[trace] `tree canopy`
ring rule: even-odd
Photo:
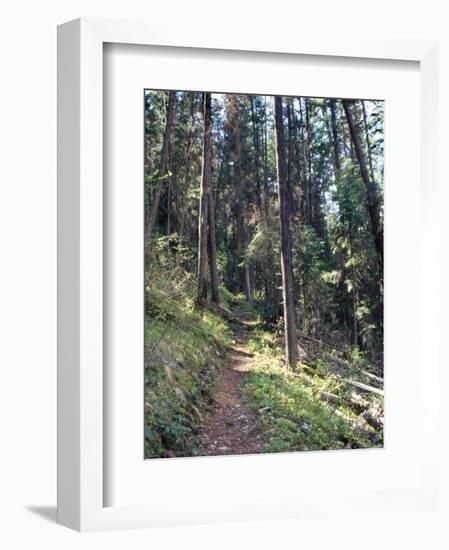
[[[235,296],[252,306],[265,330],[282,338],[286,364],[294,371],[307,355],[307,348],[312,341],[323,350],[337,350],[344,358],[361,357],[372,366],[374,376],[383,376],[383,195],[384,105],[382,101],[342,99],[145,90],[145,279],[147,323],[159,313],[156,297],[167,291],[174,300],[183,301],[204,321],[205,311],[211,311],[226,318],[226,297]],[[147,345],[146,358],[152,353]]]

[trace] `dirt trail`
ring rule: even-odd
[[[235,343],[229,357],[227,365],[223,366],[215,394],[215,405],[213,410],[204,417],[203,427],[199,438],[200,442],[200,455],[252,454],[261,452],[262,442],[257,431],[257,415],[250,407],[249,400],[241,384],[251,369],[252,359],[247,346],[250,317],[247,313],[237,309],[236,314],[240,322],[234,334]]]

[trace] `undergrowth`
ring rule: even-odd
[[[358,395],[353,386],[347,384],[347,378],[366,383],[365,375],[369,367],[363,354],[357,348],[344,358],[339,352],[315,354],[312,361],[310,351],[303,350],[306,359],[294,369],[287,369],[284,358],[282,325],[272,325],[268,328],[256,306],[245,301],[243,296],[234,295],[224,287],[220,288],[220,306],[198,311],[195,306],[196,285],[193,276],[174,263],[155,262],[146,275],[145,301],[145,458],[191,456],[197,455],[198,436],[204,416],[212,406],[216,384],[221,367],[225,366],[234,331],[240,329],[242,323],[235,315],[236,311],[245,316],[249,338],[247,344],[252,358],[251,369],[244,381],[244,388],[258,417],[258,431],[264,443],[263,452],[278,452],[354,448],[382,447],[383,443],[383,424],[376,424],[376,419],[383,417],[383,399],[375,395]],[[329,362],[329,356],[336,362],[332,367]]]
[[[225,358],[230,345],[230,332],[226,322],[220,314],[208,309],[200,312],[194,308],[194,286],[189,276],[181,271],[169,277],[153,270],[151,280],[147,280],[146,289],[145,336],[145,458],[189,456],[195,453],[196,437],[204,412],[211,403],[218,368]],[[223,301],[229,298],[223,291]]]
[[[253,367],[245,381],[245,385],[251,398],[253,407],[258,413],[261,434],[265,442],[263,452],[311,451],[318,450],[352,448],[364,448],[382,446],[382,432],[375,430],[350,408],[344,404],[350,392],[346,386],[325,370],[323,363],[319,361],[313,365],[299,365],[295,370],[287,369],[282,358],[282,351],[277,340],[276,335],[256,329],[248,343],[249,349],[254,355]],[[323,392],[342,399],[338,406],[323,400]]]

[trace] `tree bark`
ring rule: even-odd
[[[337,127],[336,108],[336,102],[335,98],[330,100],[331,121],[332,137],[333,141],[334,159],[336,178],[336,180],[338,175],[341,167],[340,156],[340,147]]]
[[[309,99],[305,97],[305,114],[306,136],[307,136],[306,143],[306,154],[308,171],[307,192],[308,218],[310,225],[314,226],[314,206],[313,193],[314,179],[312,163],[312,135],[310,121],[310,110]]]
[[[166,122],[160,160],[157,184],[152,196],[151,205],[148,211],[145,226],[145,242],[147,243],[149,240],[153,231],[156,218],[164,181],[168,172],[169,164],[169,147],[174,120],[174,116],[176,97],[176,92],[170,90],[166,111]]]
[[[296,171],[295,176],[295,180],[292,191],[291,219],[303,224],[304,220],[301,205],[303,198],[303,187],[302,183],[305,176],[305,169],[304,160],[302,156],[302,132],[300,120],[298,118],[295,106],[295,99],[299,100],[299,98],[294,98],[292,102],[293,134],[294,147],[295,165]]]
[[[283,117],[282,98],[278,96],[275,99],[275,124],[278,180],[279,211],[281,234],[281,262],[285,335],[286,355],[288,364],[292,367],[296,365],[298,356],[297,347],[296,316],[295,311],[294,288],[291,251],[291,238],[289,225],[288,208],[288,196],[285,153],[285,142]]]
[[[188,203],[187,198],[191,180],[195,178],[191,175],[193,162],[192,146],[194,138],[195,108],[195,102],[194,93],[190,92],[189,95],[188,111],[190,116],[187,125],[187,136],[184,154],[184,174],[182,192],[177,195],[180,203],[179,241],[179,247],[177,255],[177,265],[179,265],[181,259],[182,241],[184,237],[184,230],[186,219],[186,212]]]
[[[257,123],[256,111],[255,106],[256,108],[255,96],[249,96],[249,98],[251,109],[251,116],[253,135],[254,157],[254,169],[256,184],[256,203],[259,219],[262,219],[263,215],[262,210],[261,187],[260,176],[260,138],[259,127]],[[247,300],[251,299],[252,295],[251,276],[249,266],[246,262],[245,267],[245,293]],[[247,237],[244,241],[248,241]],[[265,290],[267,288],[265,283]],[[265,280],[266,278],[266,272],[265,275]]]
[[[256,123],[256,119],[255,106],[254,107],[255,100],[254,96],[249,96],[250,103],[251,107],[251,114],[253,134],[254,156],[254,167],[256,183],[256,201],[259,212],[261,208],[261,196],[260,173],[260,155],[259,136],[259,132],[258,127]]]
[[[294,156],[294,139],[293,134],[294,130],[293,126],[292,103],[292,99],[288,98],[286,102],[287,118],[287,177],[288,199],[288,206],[289,220],[291,217],[292,204],[293,196],[294,174],[295,161]]]
[[[216,238],[215,219],[215,209],[212,186],[212,127],[211,94],[206,92],[205,96],[204,117],[205,134],[204,145],[205,150],[204,154],[207,159],[207,170],[205,173],[205,181],[207,188],[209,237],[209,259],[211,283],[211,301],[218,305],[219,301],[217,265]]]
[[[231,169],[230,176],[233,187],[233,194],[232,213],[235,220],[234,228],[235,254],[237,278],[237,286],[238,290],[244,292],[246,300],[251,300],[251,294],[250,273],[247,258],[247,249],[249,240],[248,229],[248,204],[247,187],[244,180],[243,151],[242,152],[243,140],[241,131],[242,123],[242,118],[244,110],[242,98],[239,96],[230,96],[228,104],[229,143],[231,163]]]
[[[370,168],[370,172],[371,180],[375,181],[374,175],[374,171],[373,167],[371,149],[371,145],[370,141],[368,124],[367,115],[365,105],[365,101],[361,100],[362,106],[362,111],[363,115],[364,127],[366,143],[368,158]]]
[[[343,100],[343,104],[351,136],[352,143],[353,143],[361,174],[366,190],[367,202],[368,210],[371,222],[371,227],[378,259],[381,280],[383,269],[383,230],[381,226],[379,201],[377,196],[377,192],[374,181],[370,178],[364,153],[361,144],[356,124],[352,113],[350,100]]]
[[[278,317],[276,299],[275,276],[273,270],[273,249],[271,236],[268,236],[266,264],[265,267],[265,290],[266,312],[266,317],[271,321],[276,321]],[[267,233],[271,226],[270,203],[270,195],[268,181],[268,145],[267,110],[267,99],[265,95],[264,102],[263,142],[263,201],[264,219]]]
[[[168,163],[168,172],[169,174],[167,178],[167,229],[166,231],[168,237],[171,233],[171,219],[172,197],[172,178],[173,180],[172,171],[172,156],[171,145],[169,146]],[[168,239],[167,242],[168,244]]]
[[[211,189],[208,195],[208,210],[209,232],[209,260],[211,283],[211,301],[218,305],[219,303],[218,279],[217,264],[216,240],[215,223],[215,209],[212,191]]]
[[[245,297],[246,301],[251,301],[252,296],[251,285],[251,279],[249,266],[246,262],[245,264],[244,275],[244,289]]]
[[[203,153],[202,174],[200,195],[199,216],[198,260],[198,275],[197,298],[197,304],[201,309],[205,306],[207,298],[207,283],[206,278],[207,256],[207,244],[208,232],[207,234],[208,220],[209,194],[211,174],[211,143],[210,110],[210,94],[206,93],[203,96]]]
[[[311,99],[305,98],[306,111],[307,147],[307,152],[309,176],[309,180],[308,191],[309,195],[310,223],[315,230],[316,234],[320,239],[324,239],[324,232],[321,205],[321,191],[319,178],[315,177],[312,161],[313,143],[313,136],[311,118],[313,104]]]
[[[309,224],[310,222],[308,203],[308,183],[309,179],[307,154],[306,149],[305,120],[302,98],[298,98],[299,106],[299,113],[300,117],[299,122],[299,135],[301,155],[301,163],[303,168],[302,173],[302,177],[300,181],[300,188],[301,188],[299,208],[303,224]]]

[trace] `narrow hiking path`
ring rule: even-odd
[[[233,335],[234,343],[226,364],[222,368],[215,392],[214,398],[215,404],[213,409],[205,416],[202,429],[199,438],[199,455],[218,455],[251,454],[261,452],[263,443],[257,430],[257,416],[250,406],[249,398],[243,385],[244,380],[251,370],[253,359],[248,350],[248,333],[252,320],[252,316],[240,306],[233,311],[238,321]]]

